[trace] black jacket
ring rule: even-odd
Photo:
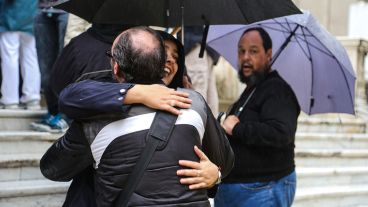
[[[255,92],[245,107],[239,117],[240,123],[236,124],[233,130],[233,136],[229,136],[229,140],[235,154],[235,164],[233,169],[229,176],[223,182],[258,182],[275,180],[287,175],[293,171],[295,167],[294,160],[294,148],[295,134],[297,127],[297,120],[300,110],[297,100],[291,88],[279,75],[276,71],[272,71],[263,82],[257,84]],[[234,105],[229,114],[231,114],[242,105],[251,92],[253,88],[244,90],[239,100]]]
[[[110,63],[110,59],[106,56],[105,52],[111,49],[112,43],[105,42],[97,38],[92,27],[85,32],[72,39],[68,45],[66,45],[62,52],[54,64],[50,77],[50,85],[51,89],[55,94],[59,94],[66,86],[76,81],[82,74],[111,68]]]
[[[41,159],[40,167],[44,176],[52,180],[65,181],[69,180],[88,166],[94,163],[95,168],[95,182],[96,200],[98,206],[111,206],[126,181],[127,177],[132,170],[145,144],[145,136],[152,121],[151,119],[155,111],[140,105],[132,107],[124,118],[94,121],[74,122],[64,136],[55,142]],[[187,90],[193,102],[191,109],[182,110],[183,114],[179,116],[172,135],[168,144],[164,150],[156,152],[135,192],[130,199],[129,206],[209,206],[207,190],[189,190],[187,186],[180,184],[176,171],[179,169],[178,160],[182,159],[199,161],[193,150],[194,145],[201,146],[209,159],[221,168],[221,172],[225,176],[229,173],[233,165],[234,157],[231,148],[223,131],[214,118],[209,108],[202,97],[196,92]]]

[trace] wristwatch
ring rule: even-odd
[[[221,183],[221,175],[222,177],[221,172],[219,168],[218,173],[218,178],[216,183],[215,184],[217,185]]]

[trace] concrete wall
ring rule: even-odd
[[[350,5],[359,1],[360,0],[293,0],[296,5],[301,9],[308,10],[316,17],[321,24],[325,26],[327,30],[336,36],[348,36],[348,27],[349,9]]]

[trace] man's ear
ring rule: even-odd
[[[120,68],[116,62],[114,62],[113,66],[113,70],[114,78],[119,82],[125,82],[124,78],[120,77],[119,74],[119,70]]]
[[[267,57],[267,60],[270,62],[272,59],[272,48],[268,49],[266,53]]]
[[[113,67],[113,74],[116,76],[114,77],[118,77],[119,66],[118,65],[116,62],[114,62]]]

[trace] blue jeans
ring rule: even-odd
[[[39,9],[34,22],[34,27],[38,60],[41,74],[41,87],[44,92],[46,88],[49,87],[49,77],[54,63],[56,59],[62,50],[64,46],[64,40],[68,19],[68,13],[52,13],[44,12]]]
[[[219,188],[214,201],[216,207],[290,207],[294,199],[296,187],[296,175],[295,171],[290,174],[278,180],[274,181],[266,182],[244,183],[229,183],[220,184]]]

